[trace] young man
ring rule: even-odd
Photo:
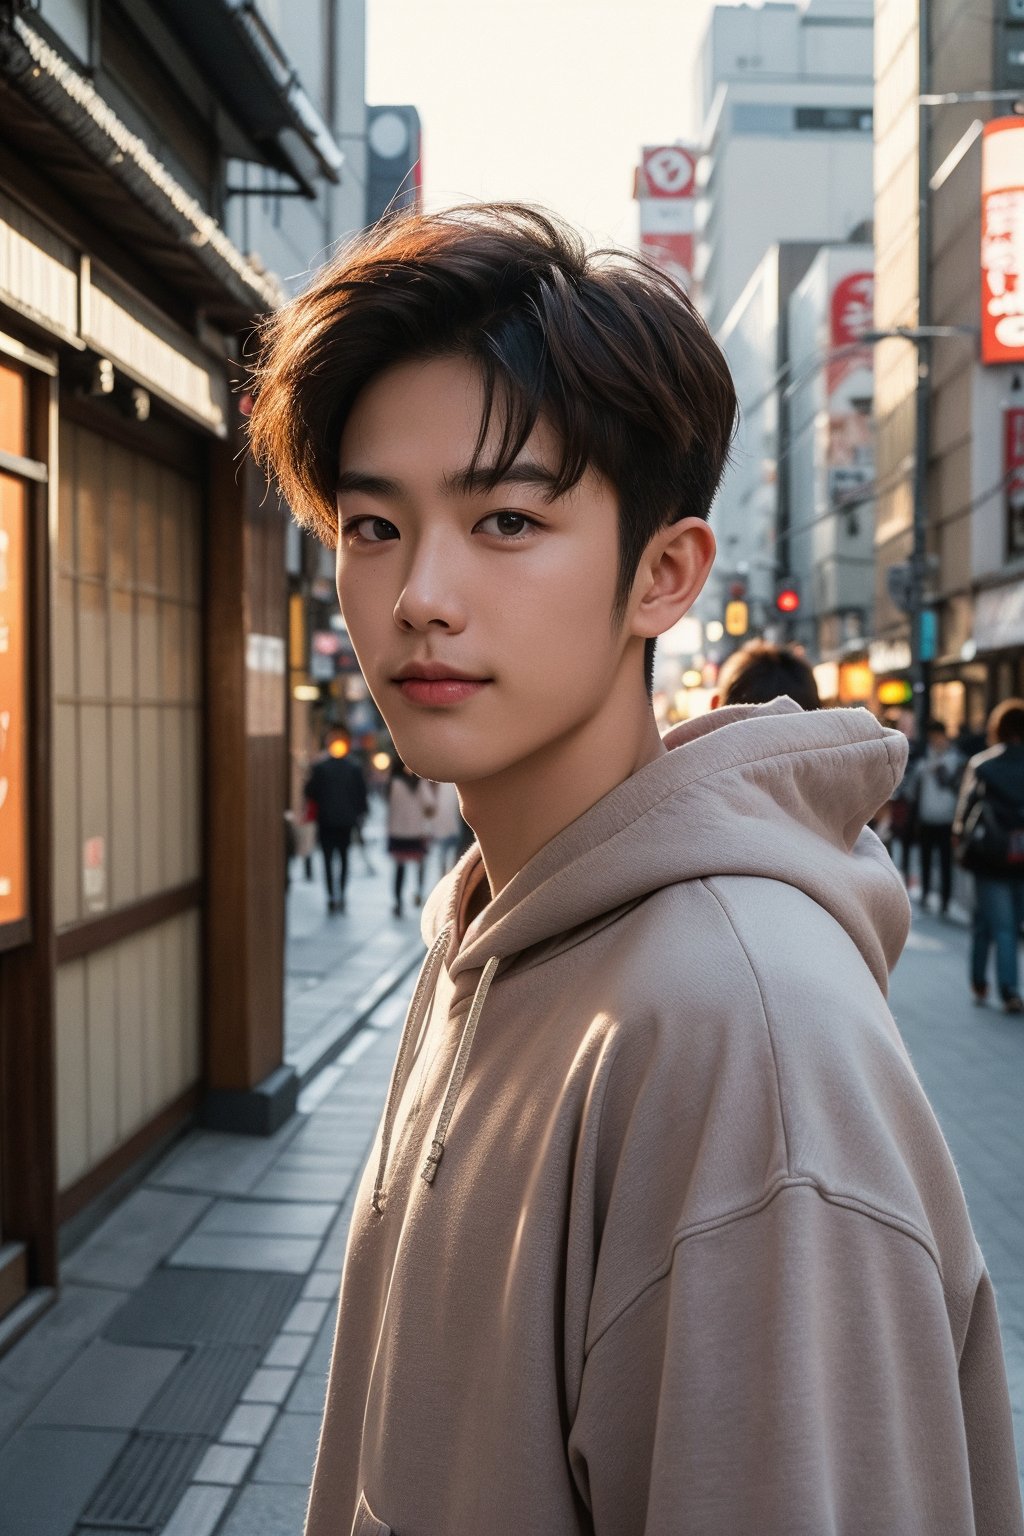
[[[719,710],[659,738],[648,693],[654,643],[695,601],[715,555],[707,517],[731,436],[736,401],[724,360],[682,292],[634,259],[592,256],[554,220],[519,206],[486,206],[393,221],[344,254],[274,321],[260,368],[253,443],[301,518],[338,547],[338,593],[359,661],[402,757],[417,774],[454,782],[477,841],[439,888],[423,918],[429,951],[411,1007],[378,1137],[354,1205],[328,1398],[309,1511],[307,1536],[868,1536],[1003,1536],[1024,1531],[994,1294],[946,1147],[885,1003],[887,980],[908,930],[908,899],[867,821],[903,772],[907,744],[864,711],[802,712],[791,700]]]

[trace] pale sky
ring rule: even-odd
[[[582,229],[590,243],[636,245],[636,206],[632,200],[632,175],[640,147],[695,134],[698,111],[694,85],[699,47],[714,0],[367,0],[367,101],[417,105],[423,122],[425,198],[428,208],[472,198],[515,199],[545,204]]]

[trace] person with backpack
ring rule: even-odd
[[[975,876],[975,897],[969,980],[976,1005],[985,1003],[988,993],[987,970],[990,950],[995,946],[997,983],[1005,1012],[1013,1014],[1024,1013],[1024,1004],[1019,991],[1018,938],[1024,915],[1024,698],[1009,698],[996,707],[988,719],[989,748],[970,759],[963,779],[953,829],[958,862]]]

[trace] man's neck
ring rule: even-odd
[[[651,707],[645,697],[642,708],[634,705],[624,719],[622,708],[601,710],[582,727],[499,774],[458,787],[463,814],[480,844],[491,897],[496,896],[540,849],[619,784],[665,752]]]

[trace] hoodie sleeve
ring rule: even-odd
[[[992,1291],[984,1268],[959,1359],[935,1262],[923,1242],[876,1216],[827,1199],[805,1180],[785,1183],[761,1207],[680,1237],[667,1264],[600,1332],[589,1348],[569,1449],[577,1484],[592,1512],[595,1536],[890,1536],[1019,1536],[1022,1521],[1009,1403]],[[971,1383],[960,1383],[961,1362],[971,1362]]]

